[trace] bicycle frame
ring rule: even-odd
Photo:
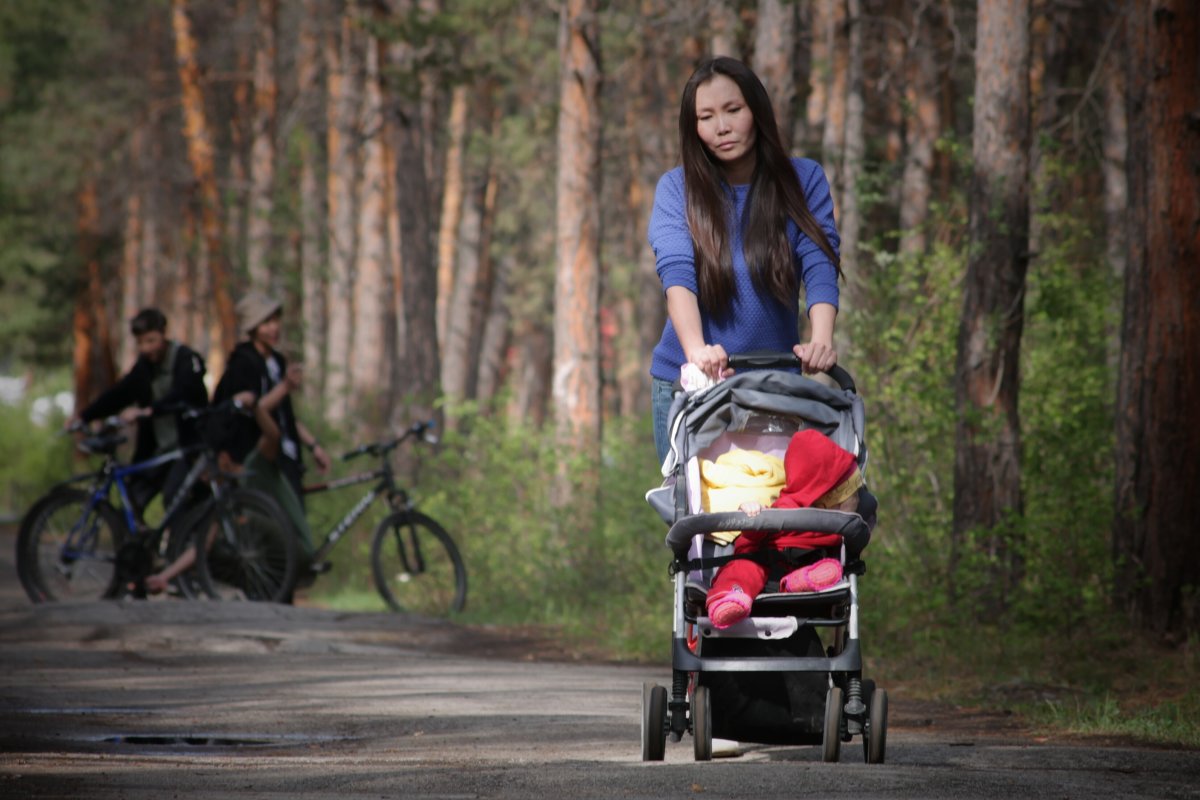
[[[396,486],[391,468],[385,457],[384,465],[374,470],[363,472],[326,482],[304,487],[304,494],[314,494],[360,484],[379,479],[379,483],[367,491],[358,501],[331,529],[313,555],[313,562],[322,562],[337,543],[381,495],[386,495],[393,507],[410,507],[407,495],[404,491]]]

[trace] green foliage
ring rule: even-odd
[[[614,423],[606,434],[602,456],[599,511],[595,519],[581,518],[576,508],[556,508],[552,501],[552,479],[560,465],[569,462],[548,433],[503,418],[463,414],[465,433],[447,434],[436,457],[425,459],[415,493],[421,509],[441,523],[459,544],[468,568],[469,598],[463,621],[493,624],[538,624],[557,628],[576,641],[596,644],[620,658],[651,658],[663,655],[669,638],[671,587],[666,569],[670,556],[663,545],[664,525],[644,501],[644,492],[657,481],[648,419]],[[361,562],[348,568],[358,579],[343,584],[356,606],[363,605],[362,590],[369,585],[369,529],[351,533],[352,553],[333,551],[336,566],[348,557]],[[341,606],[341,594],[331,599]]]
[[[31,399],[16,405],[0,404],[0,514],[20,514],[36,499],[56,483],[78,470],[72,462],[71,438],[61,435],[63,416],[59,413],[51,413],[42,425],[31,422]],[[61,373],[49,379],[36,381],[29,396],[34,397],[49,394],[66,387],[66,376]]]

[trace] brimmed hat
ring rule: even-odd
[[[282,303],[260,291],[251,291],[242,297],[237,304],[236,309],[238,318],[239,330],[243,333],[248,334],[273,315],[282,309]]]

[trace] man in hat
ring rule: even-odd
[[[204,383],[205,361],[188,346],[166,337],[167,319],[158,308],[144,308],[130,320],[130,330],[136,341],[138,357],[128,374],[66,422],[68,428],[79,422],[87,422],[117,414],[123,423],[138,425],[133,461],[144,461],[169,452],[194,440],[193,425],[182,419],[179,412],[187,408],[199,408],[207,405],[208,391]],[[183,459],[176,459],[151,470],[137,472],[129,481],[130,498],[139,519],[144,508],[157,493],[164,492],[164,497],[170,499],[186,477],[187,465]]]
[[[217,404],[242,392],[250,392],[261,399],[282,382],[288,373],[287,359],[277,350],[281,335],[282,303],[262,292],[252,291],[243,296],[237,305],[239,330],[248,338],[236,346],[230,355],[223,375],[214,393],[213,403]],[[301,447],[309,448],[319,469],[324,472],[330,468],[330,458],[313,434],[296,419],[290,396],[286,396],[274,409],[272,415],[280,431],[279,454],[276,462],[299,502],[303,501],[301,477],[302,471]],[[262,435],[259,424],[251,417],[235,414],[220,443],[220,448],[234,463],[244,464]]]

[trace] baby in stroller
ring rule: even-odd
[[[822,547],[836,547],[842,539],[836,534],[807,531],[782,531],[746,530],[734,542],[734,559],[720,569],[707,596],[706,605],[709,618],[717,629],[726,629],[750,615],[754,599],[766,586],[771,562],[803,563],[785,575],[779,582],[780,591],[786,593],[813,592],[834,585],[842,579],[843,569],[840,559],[816,556]],[[791,438],[784,458],[785,486],[771,507],[782,509],[816,508],[852,512],[857,510],[863,479],[854,456],[814,429],[803,429]],[[752,518],[763,510],[759,502],[747,502],[740,505],[741,511]]]

